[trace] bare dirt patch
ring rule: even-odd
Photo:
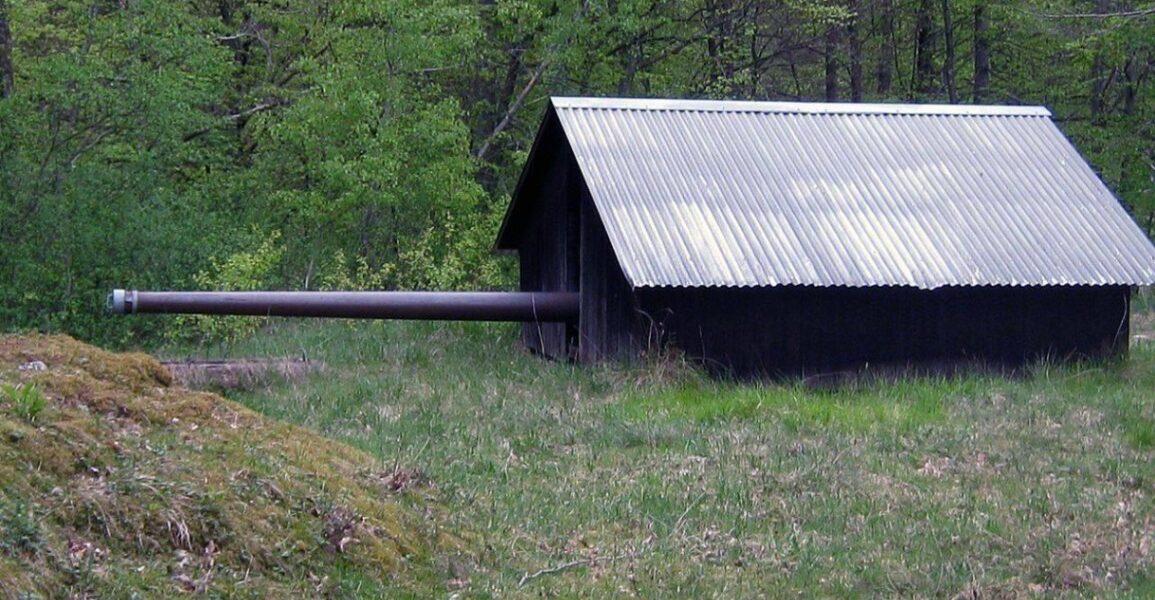
[[[301,379],[324,369],[325,365],[321,362],[292,359],[240,359],[236,360],[197,360],[163,361],[163,365],[171,374],[174,382],[178,385],[195,389],[251,390],[275,377],[291,381]]]

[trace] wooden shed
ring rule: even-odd
[[[1155,247],[1040,107],[1012,107],[555,98],[550,102],[497,240],[497,248],[518,252],[523,291],[579,291],[581,315],[576,323],[526,325],[525,343],[545,355],[587,362],[625,357],[670,343],[711,368],[740,375],[817,373],[858,367],[966,360],[1016,364],[1040,358],[1099,357],[1127,350],[1131,288],[1155,283]]]

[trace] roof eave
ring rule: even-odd
[[[897,115],[952,116],[1016,116],[1051,117],[1052,113],[1047,108],[1040,106],[1024,106],[941,104],[916,104],[882,103],[749,101],[628,98],[570,97],[553,97],[551,101],[551,108],[573,109],[654,110],[662,111],[741,112],[796,114]]]

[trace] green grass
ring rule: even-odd
[[[4,383],[0,383],[0,400],[11,403],[13,412],[28,423],[33,423],[46,406],[46,401],[35,385],[16,385]]]
[[[233,396],[258,411],[320,431],[429,478],[447,515],[445,527],[474,537],[474,553],[440,561],[444,583],[428,595],[460,592],[467,597],[573,597],[956,596],[1144,596],[1155,576],[1155,343],[1136,348],[1127,362],[1107,365],[1040,366],[1030,378],[920,378],[817,393],[797,384],[741,385],[710,380],[672,361],[634,366],[579,367],[540,360],[519,350],[515,327],[471,324],[277,322],[272,328],[226,352],[234,356],[309,356],[327,367],[303,381],[276,381]]]
[[[959,393],[958,382],[928,379],[897,383],[862,390],[810,393],[799,385],[789,386],[744,385],[694,382],[690,385],[635,391],[627,395],[617,416],[627,419],[665,419],[710,424],[732,421],[754,421],[772,416],[793,432],[826,429],[862,433],[883,429],[904,432],[943,420],[944,402]]]
[[[1127,441],[1135,448],[1143,450],[1148,450],[1155,449],[1155,423],[1149,419],[1141,418],[1127,419],[1126,425]]]

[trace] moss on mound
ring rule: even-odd
[[[425,480],[386,466],[366,454],[294,426],[276,422],[218,396],[171,386],[169,373],[147,354],[113,354],[62,336],[0,337],[0,597],[101,597],[135,595],[166,597],[182,590],[241,597],[396,594],[437,588],[446,556],[468,552],[459,538],[440,530],[441,517],[428,485],[398,488],[395,482]]]

